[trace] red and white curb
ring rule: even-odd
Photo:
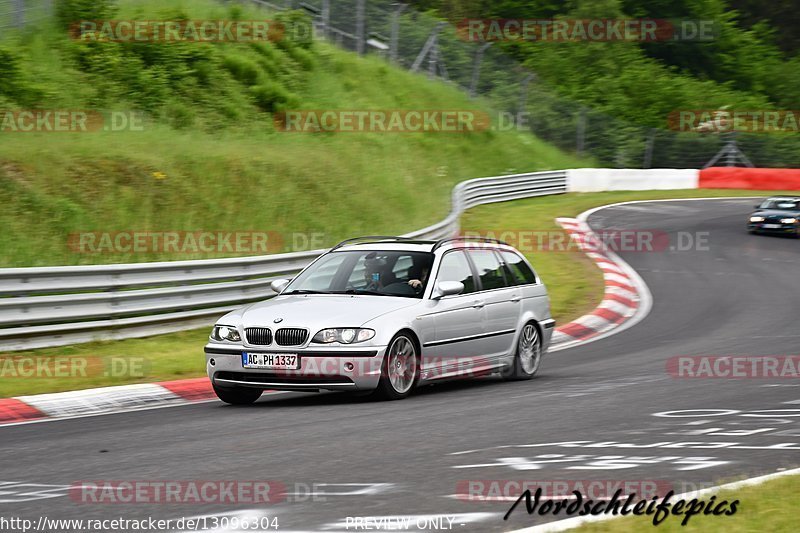
[[[178,405],[194,402],[213,400],[215,396],[208,377],[155,383],[137,384],[17,397],[8,399],[0,399],[0,425],[26,423],[55,418],[69,418]]]
[[[55,419],[74,418],[165,407],[215,400],[216,396],[207,377],[155,383],[128,385],[0,399],[0,426],[22,424]],[[616,254],[596,245],[597,237],[585,221],[592,212],[609,206],[604,206],[582,213],[577,219],[561,218],[557,221],[586,254],[596,263],[603,272],[605,286],[604,299],[594,311],[556,329],[549,350],[553,352],[602,338],[630,327],[645,317],[650,309],[652,300],[647,286],[634,270]]]
[[[553,352],[618,333],[636,324],[648,314],[652,306],[652,298],[647,286],[638,274],[621,258],[602,243],[586,221],[591,214],[608,206],[602,206],[583,213],[576,218],[557,218],[556,222],[563,227],[572,241],[602,270],[604,281],[604,296],[598,307],[591,312],[567,324],[558,327],[553,334],[549,351]]]

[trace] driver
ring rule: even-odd
[[[427,281],[429,275],[432,261],[415,258],[413,266],[409,268],[408,274],[409,278],[408,285],[414,288],[416,292],[421,291]]]

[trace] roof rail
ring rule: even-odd
[[[506,242],[496,239],[480,237],[460,236],[456,237],[452,237],[438,240],[432,248],[432,252],[448,242],[455,241],[468,241],[485,242],[489,242],[509,246]]]
[[[390,236],[363,236],[359,237],[345,240],[339,243],[332,248],[331,247],[331,251],[335,250],[343,246],[361,241],[367,240],[372,242],[391,241],[401,241],[414,240],[408,237]]]

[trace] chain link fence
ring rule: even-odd
[[[539,137],[565,150],[595,159],[599,165],[620,168],[701,168],[710,164],[770,167],[800,167],[800,137],[796,134],[696,133],[646,127],[620,120],[564,98],[537,80],[535,73],[528,70],[495,45],[468,42],[460,38],[455,27],[428,14],[415,11],[403,4],[386,0],[274,0],[270,7],[280,9],[304,9],[312,16],[319,33],[343,48],[361,53],[380,54],[402,66],[455,85],[474,97],[486,99],[494,109],[514,114],[524,112],[525,127]],[[262,0],[245,0],[265,5]]]
[[[21,29],[27,25],[41,21],[49,17],[53,12],[53,2],[56,0],[0,0],[0,35],[4,30],[15,29]]]

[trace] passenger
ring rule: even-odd
[[[365,268],[364,274],[366,283],[365,290],[372,291],[380,291],[385,284],[384,274],[387,263],[385,259],[378,257],[375,252],[371,252],[366,256],[364,264]]]

